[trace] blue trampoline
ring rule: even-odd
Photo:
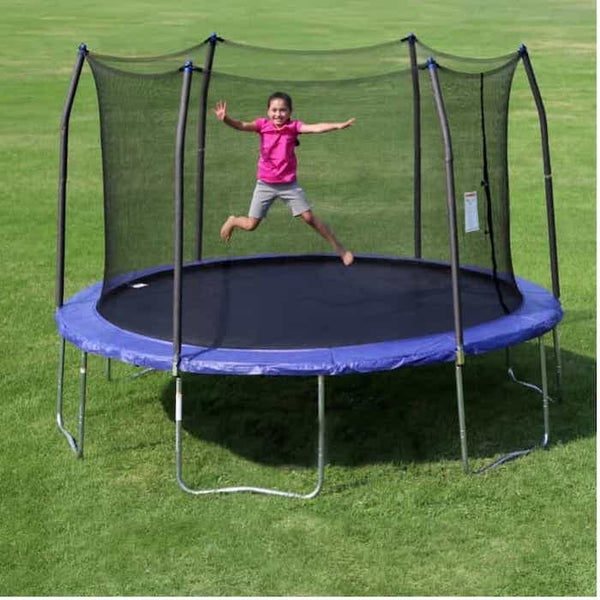
[[[266,375],[337,375],[385,370],[455,360],[455,349],[449,265],[359,255],[352,269],[343,267],[335,255],[306,256],[242,258],[187,265],[184,271],[184,321],[182,329],[190,339],[183,338],[180,366],[181,371],[202,374]],[[169,295],[173,281],[172,267],[145,273],[136,273],[101,300],[101,283],[84,289],[67,301],[56,314],[59,335],[85,351],[145,367],[167,371],[172,368],[173,351]],[[494,303],[485,303],[486,289],[495,285],[491,276],[478,270],[461,270],[463,310],[467,316],[464,326],[464,354],[473,355],[513,346],[551,331],[563,316],[560,304],[548,290],[518,277],[519,298],[507,285],[506,293],[515,309],[502,315]],[[228,287],[227,302],[223,301],[217,282]]]
[[[320,154],[303,141],[301,151],[318,166],[335,151],[335,184],[325,169],[310,189],[315,195],[336,196],[344,210],[361,218],[348,229],[355,237],[345,240],[357,257],[350,267],[289,229],[266,252],[260,246],[261,230],[229,246],[211,241],[224,217],[234,211],[247,191],[247,179],[237,176],[246,166],[248,150],[227,136],[226,128],[205,117],[216,99],[232,96],[250,106],[280,82],[279,75],[259,80],[243,75],[250,62],[239,57],[252,51],[253,64],[271,65],[269,50],[242,46],[213,35],[199,46],[176,54],[141,60],[94,55],[81,46],[61,123],[56,321],[61,340],[57,412],[57,424],[78,457],[83,453],[87,358],[88,352],[145,368],[170,371],[175,379],[176,477],[181,489],[197,495],[233,492],[251,492],[312,499],[323,487],[325,459],[325,377],[454,361],[463,471],[469,473],[462,371],[467,357],[503,349],[536,338],[540,340],[541,388],[526,383],[543,394],[544,448],[549,440],[549,397],[543,334],[553,331],[558,391],[561,371],[557,326],[563,315],[560,301],[551,175],[545,112],[526,49],[489,61],[473,61],[432,51],[412,35],[395,43],[346,52],[290,53],[288,64],[285,51],[275,66],[291,77],[286,65],[301,64],[311,72],[285,81],[285,88],[304,103],[331,108],[330,97],[346,101],[366,130]],[[301,493],[248,486],[194,489],[184,481],[182,470],[183,373],[235,375],[316,376],[318,384],[317,484],[311,492]],[[104,280],[64,299],[68,125],[79,78],[86,60],[92,69],[98,92],[103,163],[105,234]],[[508,98],[515,67],[522,60],[540,116],[552,284],[552,292],[515,275],[511,259],[507,148]],[[70,433],[63,419],[63,387],[66,341],[82,350],[79,428],[77,436]],[[381,182],[377,191],[355,174],[357,169]],[[496,464],[527,453],[532,449],[505,455]],[[223,163],[236,165],[235,175],[220,168]],[[427,62],[419,61],[418,51],[431,55]],[[393,116],[381,120],[382,106]],[[321,120],[335,120],[325,112]]]

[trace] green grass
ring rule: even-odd
[[[483,3],[473,0],[365,3],[347,0],[332,4],[307,0],[290,11],[279,3],[122,2],[89,3],[28,1],[4,4],[0,56],[0,151],[3,283],[0,298],[0,380],[4,398],[0,426],[0,595],[478,595],[591,596],[596,594],[595,279],[595,5],[590,0]],[[462,55],[500,55],[527,43],[548,112],[556,202],[563,303],[566,313],[561,329],[566,400],[551,406],[551,448],[476,478],[461,473],[452,365],[327,379],[328,464],[324,494],[310,502],[245,495],[197,498],[181,493],[174,481],[173,383],[166,372],[130,381],[131,367],[117,365],[115,383],[105,381],[103,360],[91,356],[85,461],[74,460],[54,421],[58,340],[53,322],[58,124],[78,43],[105,54],[160,54],[195,45],[213,31],[236,41],[272,47],[317,49],[362,46],[399,38],[411,30],[434,48]],[[192,485],[256,484],[308,490],[313,486],[315,380],[302,378],[185,377],[185,474]],[[502,352],[468,361],[465,377],[469,448],[474,469],[504,453],[536,443],[541,437],[542,417],[539,397],[507,381]],[[537,120],[523,71],[518,69],[511,108],[510,143],[513,255],[518,275],[549,285],[542,172]],[[102,219],[95,104],[90,74],[86,68],[77,100],[71,140],[67,295],[100,278],[102,270]],[[537,345],[529,342],[514,352],[520,378],[538,379]],[[66,393],[69,423],[75,423],[78,353],[69,348]]]

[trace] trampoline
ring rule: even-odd
[[[352,269],[346,269],[335,255],[270,256],[212,261],[185,266],[183,277],[184,283],[181,370],[200,374],[329,375],[366,372],[455,360],[450,269],[448,265],[373,256],[358,256]],[[56,316],[61,336],[84,350],[150,368],[170,370],[172,362],[172,329],[170,303],[173,285],[172,267],[141,274],[137,272],[102,299],[99,284],[86,288],[65,303]],[[518,280],[520,294],[506,284],[505,297],[513,310],[505,316],[495,303],[485,303],[486,291],[495,284],[488,273],[465,269],[461,274],[463,295],[465,354],[479,354],[515,345],[553,329],[562,316],[560,305],[547,290],[523,279]]]
[[[206,162],[196,163],[198,210],[194,218],[186,217],[184,198],[186,133],[193,66],[189,62],[170,76],[181,83],[173,157],[176,165],[168,184],[174,188],[174,212],[169,224],[174,260],[148,259],[145,250],[153,250],[160,225],[140,225],[142,213],[135,214],[128,228],[124,207],[130,212],[131,198],[107,178],[111,151],[105,145],[110,136],[110,117],[103,107],[103,76],[122,78],[139,86],[146,83],[146,73],[115,70],[116,57],[93,57],[81,46],[63,116],[61,175],[59,190],[59,239],[56,322],[61,339],[57,424],[78,457],[83,455],[87,352],[147,368],[171,371],[176,381],[176,459],[178,484],[186,491],[196,494],[246,491],[310,499],[321,492],[324,478],[325,428],[325,377],[386,370],[443,362],[455,361],[462,465],[469,473],[462,378],[465,357],[503,349],[539,337],[544,418],[543,448],[549,441],[548,388],[542,335],[553,330],[558,378],[560,374],[560,355],[556,328],[561,319],[549,156],[543,118],[542,143],[544,152],[553,292],[513,274],[510,254],[505,149],[500,151],[500,203],[493,205],[489,191],[491,152],[484,144],[484,160],[473,169],[479,176],[483,167],[487,209],[484,227],[459,230],[454,185],[453,149],[445,104],[435,59],[430,59],[426,68],[416,62],[417,37],[410,36],[400,42],[408,47],[406,79],[412,78],[411,101],[420,97],[419,77],[430,77],[434,110],[445,154],[439,170],[446,196],[441,205],[449,250],[425,259],[427,242],[420,168],[409,174],[415,194],[411,205],[412,256],[374,252],[357,253],[353,266],[345,267],[336,255],[320,251],[260,253],[253,246],[244,254],[206,256],[204,234],[208,217],[206,182],[211,182]],[[197,490],[185,483],[182,473],[182,372],[201,374],[303,376],[318,377],[318,439],[316,488],[307,494],[246,486]],[[64,300],[66,175],[66,146],[70,114],[83,62],[87,57],[93,67],[100,100],[105,182],[106,254],[104,280]],[[80,413],[77,439],[65,427],[63,416],[63,388],[65,340],[82,350]],[[206,115],[208,82],[219,78],[213,67],[215,47],[226,41],[213,35],[200,47],[207,51],[198,101],[201,107],[196,141],[205,153],[208,149]],[[525,48],[516,55],[496,62],[509,65],[510,76],[518,59],[523,59],[542,119],[543,108]],[[420,105],[414,102],[413,147],[418,145],[420,162],[423,138]],[[137,260],[129,260],[132,232],[137,236]],[[184,258],[187,237],[194,239],[192,257]],[[469,232],[481,233],[471,252]],[[482,109],[476,120],[483,118],[483,84],[478,84]],[[473,264],[459,258],[459,249],[463,247]],[[193,234],[186,233],[186,219],[195,223]],[[132,119],[130,113],[117,122],[119,128]],[[148,169],[134,160],[130,169]],[[470,82],[474,74],[460,72]],[[154,60],[173,60],[176,54]],[[492,77],[500,69],[492,64]],[[117,157],[122,168],[123,155]]]

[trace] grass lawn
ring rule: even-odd
[[[183,0],[174,4],[137,0],[82,4],[72,0],[4,2],[0,58],[0,134],[2,292],[0,296],[0,378],[4,398],[0,430],[0,595],[36,596],[101,595],[355,595],[594,596],[596,592],[596,283],[595,4],[590,0],[540,0],[492,2],[465,0],[299,2],[292,8],[274,1],[205,3]],[[90,355],[85,461],[76,461],[55,425],[58,340],[54,324],[55,242],[59,120],[78,46],[82,41],[99,54],[154,55],[176,51],[204,40],[213,30],[230,40],[275,48],[321,49],[366,46],[403,37],[411,31],[435,49],[466,56],[498,56],[527,44],[546,106],[550,131],[564,319],[561,329],[565,401],[551,406],[551,447],[476,478],[461,472],[453,364],[327,379],[328,463],[324,492],[316,501],[301,501],[245,495],[196,498],[181,492],[174,481],[173,381],[167,372],[132,380],[133,366],[114,365],[114,382],[106,381],[103,359]],[[185,377],[185,477],[193,484],[211,486],[243,483],[309,490],[313,484],[316,381],[309,378]],[[86,66],[76,102],[71,137],[66,296],[102,278],[103,264],[102,191],[96,108],[91,74]],[[502,352],[470,359],[464,376],[471,464],[475,469],[507,452],[540,442],[543,424],[540,397],[508,381]],[[550,286],[538,120],[522,66],[514,79],[509,136],[513,258],[517,275]],[[513,360],[520,378],[537,381],[539,366],[535,342],[516,348]],[[67,419],[74,424],[79,352],[67,348]]]

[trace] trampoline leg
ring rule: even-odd
[[[108,381],[112,381],[112,362],[110,358],[106,359],[105,367],[105,371],[106,377]]]
[[[457,397],[459,423],[461,450],[461,457],[464,474],[469,474],[468,453],[467,443],[466,422],[464,403],[464,389],[463,382],[462,365],[456,364],[456,375]]]
[[[304,499],[312,499],[320,493],[324,480],[325,452],[325,399],[324,376],[320,375],[318,379],[318,439],[317,462],[317,481],[316,486],[311,492],[304,494],[251,486],[241,486],[206,489],[192,489],[185,483],[182,473],[182,424],[183,402],[182,383],[181,376],[176,376],[176,398],[175,415],[176,437],[176,476],[179,486],[185,491],[191,494],[198,495],[245,492]]]
[[[543,342],[544,336],[540,336],[538,340],[540,359],[540,365],[542,385],[541,389],[536,385],[520,381],[515,377],[510,364],[510,356],[507,348],[508,371],[512,380],[517,383],[535,391],[542,395],[542,399],[544,426],[544,434],[540,445],[543,449],[547,449],[549,442],[550,431],[549,410],[549,403],[551,399],[548,393],[548,385],[546,355],[545,346]],[[529,454],[536,450],[537,445],[527,449],[515,451],[503,456],[491,464],[480,469],[475,474],[481,474],[504,463]]]
[[[554,350],[556,366],[556,383],[557,389],[556,398],[557,402],[562,402],[563,394],[562,366],[562,359],[560,345],[558,325],[552,330],[553,334]]]
[[[63,391],[64,377],[65,355],[65,341],[62,337],[60,347],[58,373],[57,410],[56,418],[58,428],[68,441],[69,445],[78,458],[83,458],[84,440],[84,430],[85,414],[87,371],[87,353],[82,350],[80,373],[80,396],[78,420],[78,436],[77,441],[73,436],[64,426],[63,411]]]
[[[548,389],[547,370],[545,346],[543,342],[543,336],[538,337],[540,356],[540,363],[542,383],[543,410],[544,422],[544,435],[542,441],[542,448],[546,449],[549,443],[550,428],[549,419],[549,402]]]

